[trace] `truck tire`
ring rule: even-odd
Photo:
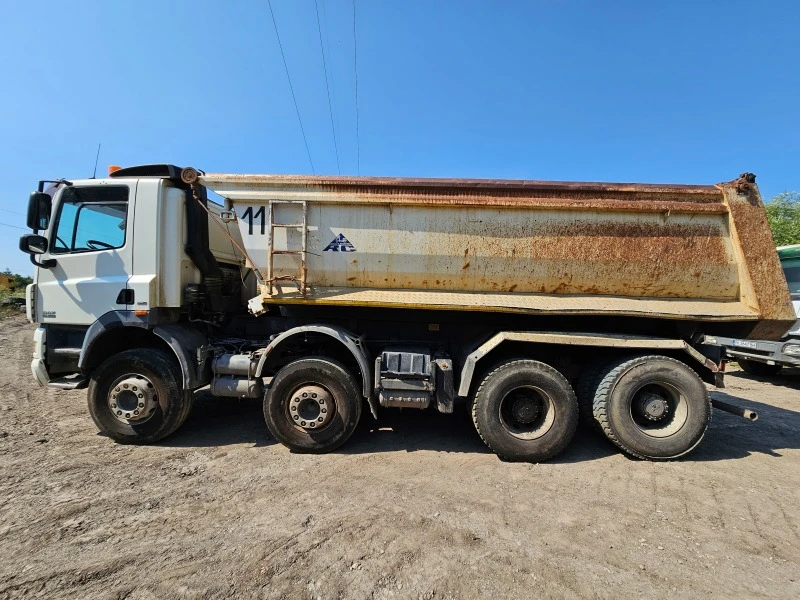
[[[771,365],[757,361],[749,360],[739,358],[737,361],[742,370],[749,374],[763,377],[774,376],[778,374],[782,368],[782,365],[777,364]]]
[[[301,453],[326,453],[334,450],[346,442],[355,429],[360,419],[362,407],[362,396],[354,377],[342,364],[325,357],[311,357],[294,361],[281,369],[273,379],[264,397],[264,415],[267,426],[273,437],[293,451]]]
[[[537,462],[548,460],[566,448],[575,433],[578,421],[578,405],[574,391],[564,376],[549,365],[533,360],[512,360],[498,366],[483,379],[472,402],[472,416],[475,427],[485,444],[499,456],[507,460]]]
[[[608,362],[599,362],[586,367],[580,372],[575,390],[579,408],[579,423],[590,430],[601,430],[594,416],[593,407],[594,397],[598,386],[607,369]]]
[[[148,348],[123,351],[105,360],[92,374],[88,388],[88,406],[90,414],[100,432],[120,443],[131,444],[147,444],[157,442],[174,432],[187,418],[192,402],[191,393],[182,389],[182,379],[179,365],[173,357],[161,350]]]
[[[611,365],[601,381],[594,399],[594,415],[607,438],[625,452],[635,457],[651,460],[667,460],[677,458],[691,452],[702,440],[711,418],[711,404],[707,390],[697,373],[684,363],[664,356],[650,355],[624,360]]]

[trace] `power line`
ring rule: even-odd
[[[1,212],[2,211],[11,213],[23,216],[25,216],[25,214],[17,211],[14,211],[0,207]]]
[[[312,171],[315,175],[315,170],[311,156],[307,140],[295,95],[287,63],[285,57],[280,38],[277,25],[272,7],[271,0],[268,0],[268,4],[270,11],[277,39],[289,85],[293,101],[296,111],[309,161],[311,166]]]
[[[353,10],[353,27],[354,49],[354,61],[355,83],[356,124],[357,150],[357,172],[360,176],[360,148],[359,125],[358,85],[357,54],[356,18],[356,9],[355,0],[352,0]]]
[[[325,42],[329,49],[331,48],[331,44],[329,35],[329,31],[327,19],[327,13],[326,9],[325,0],[322,0],[322,14],[323,22],[325,26]],[[332,92],[333,97],[336,97],[335,85],[335,81],[332,75],[330,79],[330,84]]]
[[[0,226],[1,225],[8,227],[24,230],[28,230],[26,228],[14,225],[3,223],[0,222]]]
[[[329,112],[331,123],[334,142],[338,173],[341,175],[341,170],[340,166],[337,141],[332,110],[331,97],[328,81],[328,76],[321,30],[319,15],[319,10],[318,1],[315,0],[315,4],[317,21],[319,38],[322,57],[325,76],[326,89],[329,108]]]

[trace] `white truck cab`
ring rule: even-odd
[[[183,305],[186,286],[200,286],[205,275],[235,282],[241,280],[242,259],[235,246],[215,228],[209,228],[208,221],[223,210],[221,206],[203,199],[211,215],[203,213],[188,189],[169,177],[169,166],[156,165],[151,167],[118,170],[110,178],[46,182],[32,196],[28,215],[29,225],[36,232],[21,239],[21,249],[31,252],[32,261],[37,265],[34,280],[27,290],[29,320],[40,325],[35,335],[36,349],[32,369],[41,384],[53,383],[67,387],[83,387],[87,380],[78,373],[85,332],[97,323],[125,320],[151,325],[175,323]],[[238,240],[238,229],[225,227],[229,235]]]

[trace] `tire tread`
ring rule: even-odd
[[[178,393],[184,397],[177,415],[173,412],[165,416],[166,422],[159,428],[146,434],[133,436],[109,429],[100,419],[100,415],[95,413],[94,403],[97,399],[93,396],[96,392],[101,380],[105,377],[108,370],[117,368],[118,364],[125,361],[132,362],[138,361],[156,371],[162,371],[170,376],[174,381],[165,381],[164,385],[169,386],[175,383],[179,388],[182,382],[180,367],[174,358],[162,350],[154,349],[132,349],[121,352],[110,357],[100,365],[92,375],[87,396],[87,400],[90,416],[100,431],[118,443],[145,445],[155,443],[171,435],[181,426],[188,416],[192,404],[186,393],[181,389]]]
[[[511,369],[516,365],[536,363],[537,367],[556,375],[564,380],[569,387],[569,383],[558,370],[545,363],[528,359],[512,359],[501,363],[487,373],[483,378],[472,398],[471,407],[471,415],[474,426],[479,436],[485,445],[489,448],[499,457],[504,460],[515,460],[514,457],[507,456],[494,447],[481,430],[477,413],[478,399],[487,383],[499,372],[503,370]],[[542,457],[540,460],[545,461],[550,459],[559,454],[564,449],[560,449]]]
[[[672,460],[690,453],[702,441],[702,437],[692,447],[677,455],[667,458],[649,457],[635,451],[620,440],[614,433],[609,424],[608,411],[608,397],[620,375],[638,364],[644,363],[655,358],[667,361],[685,367],[685,363],[663,355],[644,355],[631,358],[627,357],[607,365],[607,369],[598,386],[593,401],[593,412],[594,418],[602,431],[609,440],[624,452],[639,459],[651,461],[661,461]],[[711,417],[711,411],[709,410],[709,422]],[[706,401],[710,403],[710,398]]]

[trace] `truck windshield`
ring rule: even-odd
[[[79,252],[86,252],[119,248],[124,245],[127,214],[128,186],[103,186],[101,187],[71,187],[64,189],[56,222],[54,238],[51,242],[51,253],[56,254]]]
[[[782,266],[788,285],[790,293],[795,294],[800,293],[800,260],[795,260],[790,263],[783,263]]]

